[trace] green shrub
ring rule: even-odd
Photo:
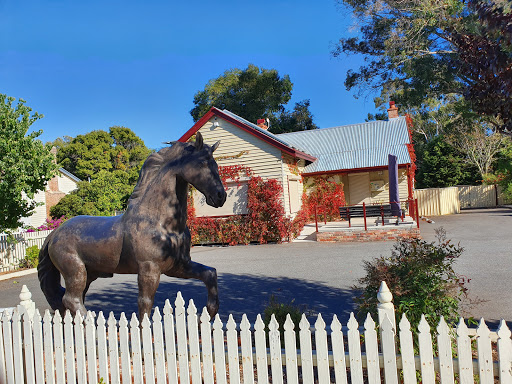
[[[39,250],[39,249],[35,244],[34,246],[28,247],[26,250],[26,255],[24,259],[20,262],[20,268],[36,268],[38,264]]]
[[[398,323],[404,312],[411,324],[411,329],[415,330],[421,318],[421,314],[424,314],[431,327],[437,325],[442,315],[448,323],[455,323],[459,316],[459,307],[462,299],[466,298],[467,289],[464,285],[466,281],[454,272],[453,265],[463,251],[462,247],[452,244],[446,237],[444,229],[436,230],[437,242],[429,242],[419,239],[401,239],[394,245],[391,257],[387,258],[383,257],[364,262],[365,276],[358,281],[359,285],[352,287],[362,293],[355,299],[358,306],[358,311],[361,318],[369,311],[376,319],[377,311],[377,294],[381,281],[385,281],[393,295],[393,299]]]
[[[296,340],[299,341],[299,324],[302,318],[302,314],[306,312],[306,307],[295,305],[293,299],[291,302],[285,303],[280,302],[275,295],[271,295],[269,302],[264,310],[263,317],[264,324],[268,328],[272,315],[274,315],[279,325],[279,328],[282,346],[284,347],[284,326],[288,314],[290,314],[291,319],[294,324],[294,329],[296,333]]]

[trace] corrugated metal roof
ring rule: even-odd
[[[345,169],[364,168],[383,166],[388,166],[388,154],[396,155],[399,164],[404,164],[412,162],[406,145],[410,140],[405,117],[400,117],[386,121],[379,121],[328,128],[275,135],[289,146],[310,154],[318,159],[315,162],[307,166],[304,171],[306,173],[325,172]]]

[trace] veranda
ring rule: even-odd
[[[511,332],[503,320],[496,332],[491,332],[482,318],[477,329],[469,329],[462,319],[455,330],[449,328],[443,319],[433,331],[423,316],[415,345],[409,321],[404,316],[396,328],[391,294],[383,282],[378,297],[380,302],[378,325],[368,314],[362,328],[353,315],[343,326],[334,314],[329,326],[319,314],[312,325],[304,314],[297,330],[289,316],[284,326],[284,340],[281,340],[278,322],[273,317],[267,329],[259,314],[253,326],[245,314],[238,326],[231,315],[225,325],[216,315],[213,323],[204,309],[199,316],[193,301],[187,307],[179,292],[173,308],[167,300],[162,312],[156,307],[151,321],[146,315],[141,323],[134,313],[129,320],[123,313],[118,321],[111,313],[106,319],[102,313],[88,313],[84,320],[78,313],[74,318],[67,311],[63,319],[58,311],[53,316],[47,310],[43,317],[35,309],[27,288],[23,287],[20,305],[12,311],[7,310],[2,314],[0,332],[0,383],[205,383],[366,383],[471,383],[494,383],[498,378],[501,383],[512,383],[512,349]]]

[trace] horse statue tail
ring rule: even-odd
[[[61,276],[59,271],[53,263],[50,257],[48,250],[49,243],[54,233],[53,231],[46,239],[39,253],[39,261],[37,269],[38,273],[38,278],[40,282],[40,287],[52,309],[55,310],[60,310],[63,314],[65,309],[62,302],[65,290],[60,284]]]

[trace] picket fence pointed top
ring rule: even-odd
[[[242,319],[240,325],[240,329],[246,331],[250,330],[250,323],[248,319],[246,314],[244,313],[242,317]]]
[[[377,296],[379,303],[383,304],[392,302],[393,298],[392,294],[387,285],[385,281],[381,281],[380,287]]]
[[[111,326],[115,326],[117,322],[117,321],[113,313],[114,312],[110,312],[108,319],[108,325]]]
[[[477,332],[476,333],[478,337],[489,337],[490,330],[489,329],[483,318],[482,317],[477,328]]]
[[[129,324],[128,323],[126,316],[124,312],[121,312],[119,323],[120,326],[125,327]]]
[[[20,318],[19,312],[17,308],[14,308],[12,315],[12,322],[15,323],[19,322]]]
[[[223,328],[223,324],[220,318],[219,314],[218,313],[215,317],[215,319],[213,325],[213,329],[216,330],[222,330]]]
[[[139,326],[139,322],[136,314],[133,311],[130,322],[130,327],[133,328],[137,327]]]
[[[264,331],[265,327],[265,325],[260,314],[258,314],[256,318],[256,320],[254,328],[257,331]]]
[[[365,330],[369,331],[370,330],[374,330],[375,328],[375,322],[372,318],[370,314],[371,313],[368,313],[364,323],[364,326]],[[384,318],[387,318],[387,314],[386,317]]]
[[[231,313],[228,318],[228,322],[227,323],[226,328],[228,331],[232,330],[236,330],[237,326]]]
[[[287,331],[293,331],[295,327],[295,326],[291,318],[290,314],[287,314],[286,320],[284,324],[284,329]]]
[[[34,320],[35,322],[39,322],[41,321],[41,317],[39,309],[36,309],[34,316]]]
[[[353,312],[351,312],[349,320],[347,324],[348,329],[351,330],[357,330],[359,325],[355,317]]]
[[[147,313],[145,313],[143,317],[142,323],[142,328],[146,329],[151,327],[151,323],[150,321]]]
[[[90,311],[88,311],[87,314],[85,321],[86,325],[94,325],[94,317],[92,312]]]
[[[391,320],[387,314],[385,314],[384,318],[381,325],[382,331],[393,331],[393,327],[394,328],[392,323]]]
[[[6,310],[4,310],[2,314],[2,321],[5,322],[9,321],[11,317],[10,316],[10,311]]]
[[[431,328],[430,327],[424,315],[422,313],[420,321],[418,325],[418,329],[420,332],[429,333]]]
[[[73,320],[71,314],[69,310],[66,310],[64,318],[64,323],[67,324],[71,324]]]
[[[98,326],[104,326],[106,322],[105,318],[102,311],[100,311],[98,315],[97,322]]]
[[[279,325],[276,319],[274,313],[273,315],[272,313],[270,322],[268,326],[269,330],[275,332],[279,330]]]
[[[175,306],[178,307],[183,307],[184,309],[185,303],[185,302],[181,293],[181,291],[179,291],[178,290],[177,295],[175,302]]]
[[[442,316],[441,315],[440,320],[437,326],[437,331],[439,334],[443,333],[447,333],[449,332],[449,328],[444,318],[444,316]]]
[[[45,322],[50,322],[52,319],[52,317],[49,310],[50,309],[46,309],[44,313],[43,320]]]
[[[310,324],[305,314],[302,314],[301,320],[299,323],[299,329],[302,331],[311,329],[310,328]]]
[[[166,316],[172,315],[173,310],[169,300],[170,299],[166,299],[165,302],[163,310],[164,315],[168,315]]]
[[[331,323],[331,327],[332,331],[336,332],[340,332],[342,329],[342,325],[338,318],[336,314],[335,314]]]
[[[155,307],[152,318],[152,321],[155,323],[161,322],[162,318],[162,317],[160,313],[159,306]]]
[[[60,312],[60,311],[56,310],[58,311],[55,311],[53,318],[53,322],[56,323],[62,323],[62,318]]]
[[[192,315],[190,316],[197,314],[197,309],[195,305],[193,300],[191,299],[190,298],[189,303],[187,310],[188,315]]]
[[[317,319],[315,323],[315,329],[319,330],[320,329],[325,329],[326,324],[322,317],[323,316],[319,313],[317,317]]]
[[[400,330],[405,331],[410,331],[410,323],[405,314],[405,312],[402,316],[402,317],[399,324]]]
[[[201,323],[209,323],[211,319],[207,311],[206,307],[203,307],[203,309],[200,318]]]
[[[511,331],[507,325],[504,319],[501,319],[497,332],[499,338],[502,339],[510,339],[511,335],[512,337],[512,333]]]

